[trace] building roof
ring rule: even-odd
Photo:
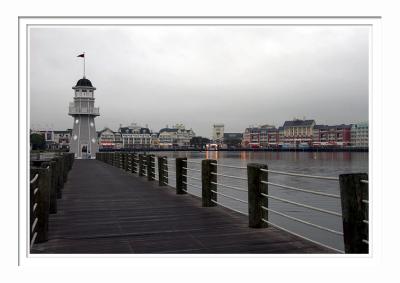
[[[102,130],[96,132],[99,134],[100,134],[106,131],[109,131],[115,134],[115,132],[110,129],[111,128],[106,127]]]
[[[321,130],[321,129],[324,130],[339,129],[337,130],[346,129],[350,129],[351,127],[351,125],[348,125],[342,124],[340,125],[331,125],[333,126],[325,125],[316,125],[315,124],[314,129]]]
[[[93,87],[93,86],[90,80],[89,80],[84,77],[85,78],[83,78],[79,80],[78,81],[76,85],[76,87]]]
[[[285,127],[302,126],[311,126],[314,122],[315,124],[315,120],[294,120],[290,121],[285,121],[284,125],[282,126]]]
[[[315,124],[314,129],[324,129],[330,126],[324,125],[316,125]]]
[[[179,130],[175,128],[163,128],[161,129],[160,129],[159,133],[166,132],[176,132]]]
[[[242,138],[243,136],[243,134],[241,133],[224,133],[224,139],[231,138]]]
[[[259,132],[260,130],[260,128],[258,127],[249,127],[245,129],[246,132],[255,133]]]
[[[134,133],[136,129],[133,129],[129,127],[122,127],[119,129],[120,133],[125,134],[132,134]],[[139,129],[139,134],[150,134],[150,130],[148,128],[144,128],[142,127],[137,129]]]
[[[69,129],[65,130],[54,130],[54,134],[63,134],[72,133],[72,129]]]

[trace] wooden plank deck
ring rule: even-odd
[[[331,253],[331,251],[323,248],[274,228],[258,229],[248,228],[247,217],[222,207],[202,207],[200,198],[189,195],[176,195],[175,190],[169,187],[158,187],[158,181],[149,182],[146,178],[137,176],[96,160],[76,160],[63,190],[63,198],[58,201],[58,213],[50,215],[49,226],[49,238],[47,242],[35,245],[30,253],[69,254],[87,254],[154,253],[161,254],[170,253],[242,254],[297,253]]]

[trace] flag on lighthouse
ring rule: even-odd
[[[78,55],[77,57],[81,57],[84,58],[85,56],[84,52],[83,54]]]

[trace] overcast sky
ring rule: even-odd
[[[163,127],[181,123],[194,130],[197,135],[211,136],[213,123],[225,123],[225,132],[242,132],[250,125],[272,124],[278,126],[295,117],[300,118],[315,119],[317,124],[330,124],[353,123],[368,120],[368,57],[369,31],[368,27],[343,26],[150,26],[104,27],[80,27],[30,28],[30,65],[31,127],[64,130],[72,127],[73,119],[67,115],[69,103],[73,101],[73,87],[83,75],[83,59],[75,56],[86,51],[86,76],[95,86],[96,107],[100,107],[100,116],[95,119],[97,131],[107,126],[116,131],[120,124],[127,125],[134,122],[156,131]]]

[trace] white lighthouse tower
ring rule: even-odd
[[[95,154],[98,148],[97,143],[97,136],[94,118],[99,115],[99,108],[94,107],[94,91],[96,88],[92,85],[91,81],[84,77],[80,79],[72,89],[75,91],[74,100],[69,107],[69,115],[73,117],[73,125],[72,136],[70,146],[70,152],[74,153],[76,159],[82,159],[95,158]]]

